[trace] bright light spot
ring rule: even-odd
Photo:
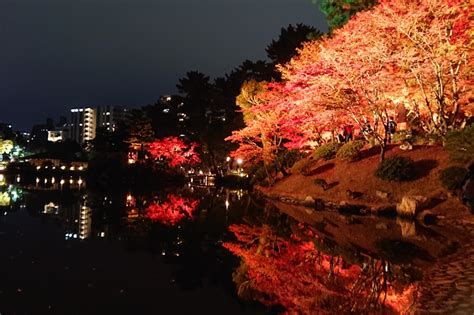
[[[226,161],[229,162],[230,162],[231,158],[232,157],[227,156],[229,157],[226,157]]]
[[[61,170],[65,170],[66,167],[63,165],[62,167],[61,165]]]
[[[41,166],[37,166],[36,168],[37,170],[41,169]]]
[[[70,168],[71,171],[74,171],[75,169],[74,165],[73,167],[72,165]]]
[[[237,160],[237,164],[240,165],[243,163],[243,159],[239,158]]]

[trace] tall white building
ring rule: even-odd
[[[126,108],[114,106],[100,106],[98,107],[91,107],[71,109],[71,117],[69,138],[77,142],[82,145],[83,143],[95,139],[97,128],[103,128],[110,132],[115,131],[119,122],[127,119],[129,113]]]
[[[71,116],[69,138],[73,140],[82,145],[84,142],[89,141],[94,139],[96,135],[96,128],[97,112],[96,108],[87,107],[89,108],[79,108],[71,109]]]

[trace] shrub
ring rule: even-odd
[[[449,132],[446,136],[444,144],[445,148],[448,152],[453,160],[468,163],[474,162],[474,124],[472,124],[462,130],[458,130]]]
[[[294,163],[291,169],[291,173],[294,174],[300,174],[305,175],[307,174],[312,163],[312,161],[306,158],[304,158]]]
[[[285,168],[291,168],[302,156],[300,152],[296,150],[288,150],[290,151],[286,151],[281,154],[280,159],[281,166]]]
[[[394,143],[398,143],[406,141],[409,141],[410,137],[410,136],[406,130],[401,130],[403,131],[397,131],[392,137],[392,142]]]
[[[376,172],[376,176],[384,180],[393,181],[404,181],[412,179],[414,176],[414,161],[407,157],[397,156],[393,156],[395,157],[386,158],[379,166]]]
[[[462,186],[465,180],[468,175],[468,170],[465,168],[456,166],[452,166],[442,170],[439,177],[444,187],[450,190],[456,190],[462,188]]]
[[[363,148],[365,144],[363,141],[359,140],[353,140],[355,141],[350,141],[346,143],[337,151],[336,156],[337,158],[345,160],[352,161],[358,159],[360,156],[360,152],[362,148]]]
[[[333,159],[336,155],[337,152],[341,146],[341,144],[336,142],[330,142],[319,147],[312,153],[312,157],[314,160],[318,160],[322,158],[322,159],[327,160]]]

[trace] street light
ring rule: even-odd
[[[243,164],[243,159],[239,158],[237,159],[237,163],[239,166]]]

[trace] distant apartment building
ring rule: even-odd
[[[98,128],[103,128],[111,132],[115,130],[121,121],[125,121],[128,117],[129,112],[126,108],[115,106],[102,106],[98,107],[88,107],[71,109],[71,113],[70,128],[68,137],[73,140],[82,145],[83,143],[94,139]]]
[[[113,131],[117,128],[119,123],[127,120],[129,116],[130,112],[126,108],[115,106],[102,106],[97,108],[97,128],[104,128],[108,131]]]
[[[80,144],[94,139],[96,135],[96,108],[86,107],[88,108],[79,108],[71,109],[70,131],[68,137],[73,140]]]

